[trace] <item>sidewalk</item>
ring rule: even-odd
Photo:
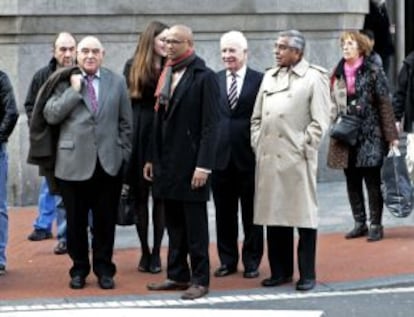
[[[138,295],[150,298],[161,298],[165,295],[178,297],[177,293],[156,293],[147,291],[146,284],[153,281],[159,281],[165,278],[166,246],[162,250],[163,272],[157,275],[138,272],[136,268],[139,256],[138,239],[133,227],[118,227],[114,259],[117,265],[116,286],[115,290],[102,290],[98,287],[95,277],[91,274],[88,278],[85,290],[71,290],[68,286],[69,279],[68,272],[70,261],[66,255],[53,255],[53,249],[56,244],[56,239],[35,242],[27,241],[27,236],[32,230],[32,223],[36,216],[36,207],[14,208],[10,207],[10,226],[7,275],[0,277],[0,306],[43,303],[63,302],[74,300],[120,298],[138,298]],[[318,242],[317,269],[318,288],[329,290],[364,288],[374,284],[376,287],[414,283],[414,252],[414,240],[413,215],[404,219],[393,218],[388,211],[384,209],[385,240],[369,244],[364,238],[349,240],[343,238],[345,232],[351,228],[353,223],[345,194],[345,183],[318,183],[320,207],[320,233]],[[260,270],[261,274],[258,279],[243,279],[240,265],[238,273],[224,278],[216,278],[212,276],[210,296],[226,293],[233,294],[238,292],[261,289],[260,280],[270,275],[266,256],[264,256]],[[210,250],[212,271],[219,265],[216,251],[214,225],[214,209],[210,201],[209,208],[211,239]],[[293,290],[293,284],[287,287]]]

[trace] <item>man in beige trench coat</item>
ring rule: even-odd
[[[263,286],[276,286],[291,282],[293,274],[294,226],[299,229],[298,255],[299,280],[296,284],[296,290],[311,290],[316,284],[315,261],[318,216],[317,207],[316,179],[318,148],[322,138],[330,123],[331,104],[327,72],[320,67],[310,64],[303,57],[305,39],[299,31],[291,30],[279,33],[274,49],[277,66],[266,72],[257,97],[251,120],[251,142],[256,155],[256,172],[254,214],[254,224],[267,225],[267,240],[268,254],[271,276],[261,282]]]

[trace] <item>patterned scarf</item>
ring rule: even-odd
[[[170,96],[172,77],[173,72],[178,71],[188,66],[196,57],[194,50],[190,47],[183,55],[176,59],[167,61],[162,71],[158,81],[155,93],[155,97],[157,98],[154,108],[155,111],[158,111],[160,106],[168,107]]]

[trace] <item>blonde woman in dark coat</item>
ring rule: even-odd
[[[345,174],[348,196],[355,224],[353,229],[346,234],[345,238],[350,239],[368,235],[367,241],[377,241],[383,238],[382,216],[383,210],[383,199],[380,187],[381,182],[380,171],[383,163],[383,159],[387,154],[389,147],[398,145],[398,135],[395,124],[395,120],[389,96],[389,90],[387,80],[383,69],[374,64],[367,58],[372,50],[372,45],[365,36],[356,31],[342,33],[341,42],[343,53],[343,57],[337,65],[331,78],[331,95],[338,111],[345,111],[350,114],[354,114],[362,119],[362,123],[355,146],[349,146],[337,140],[331,138],[328,154],[328,166],[332,168],[343,169]],[[363,183],[364,181],[367,189],[370,213],[369,218],[370,224],[368,228],[364,202]]]

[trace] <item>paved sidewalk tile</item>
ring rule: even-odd
[[[122,247],[119,242],[114,254],[114,259],[117,265],[118,272],[115,278],[116,286],[115,290],[103,290],[98,287],[96,279],[92,274],[88,277],[85,289],[79,290],[73,290],[68,287],[69,278],[68,271],[70,264],[68,256],[64,255],[53,255],[53,248],[57,241],[53,239],[37,242],[27,241],[27,235],[31,231],[32,222],[36,215],[35,208],[10,208],[10,239],[8,251],[9,260],[6,275],[0,278],[0,307],[6,303],[25,300],[35,303],[37,299],[67,299],[104,298],[110,296],[137,296],[167,294],[175,294],[178,300],[180,294],[164,292],[159,293],[149,292],[146,288],[147,283],[165,279],[166,246],[162,250],[163,272],[156,275],[138,272],[136,268],[139,255],[139,248],[130,246]],[[353,282],[378,278],[391,278],[397,276],[411,275],[414,271],[414,257],[408,255],[414,254],[414,227],[408,226],[385,227],[385,239],[379,242],[371,243],[367,242],[365,238],[350,240],[345,240],[343,236],[344,232],[335,232],[331,233],[323,232],[319,235],[317,259],[317,273],[318,285],[328,285],[332,283]],[[243,268],[239,266],[239,273],[223,278],[211,277],[211,290],[209,296],[213,296],[222,291],[259,289],[261,279],[270,276],[266,255],[265,254],[260,270],[261,274],[259,278],[253,279],[243,279],[242,274]],[[213,241],[210,246],[211,265],[213,271],[218,265],[216,246]],[[128,232],[129,239],[138,246],[138,241],[135,233]],[[285,287],[294,289],[294,283]],[[120,227],[121,237],[123,231],[128,230]],[[295,273],[295,280],[299,277]]]

